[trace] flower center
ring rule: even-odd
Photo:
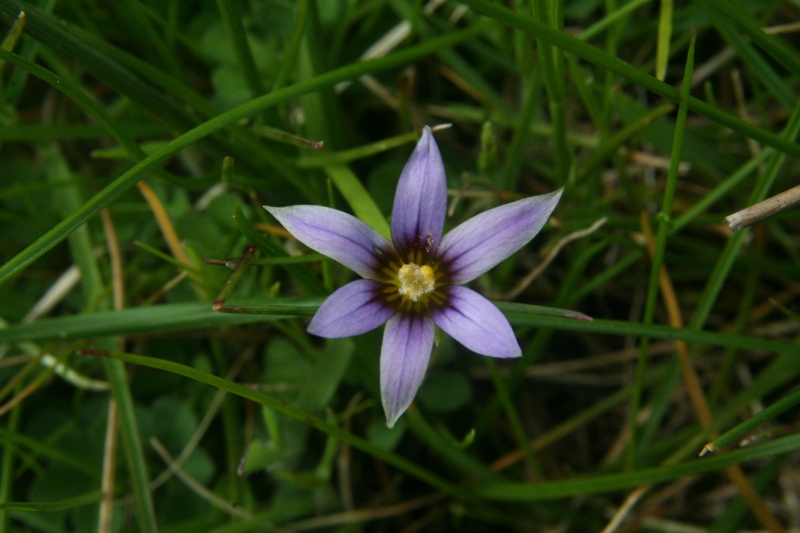
[[[405,296],[415,303],[421,297],[434,290],[435,284],[435,275],[434,271],[431,267],[426,265],[420,266],[413,263],[409,263],[403,265],[398,272],[398,279],[400,283],[399,293]]]

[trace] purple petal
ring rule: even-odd
[[[377,278],[381,255],[391,253],[392,248],[389,241],[363,222],[351,215],[326,207],[303,205],[282,208],[264,206],[293,236],[311,249],[330,257],[351,269],[364,278]]]
[[[520,357],[522,353],[509,322],[494,304],[471,289],[460,286],[451,286],[448,290],[448,297],[445,305],[433,311],[432,316],[435,324],[464,346],[478,354],[495,357]]]
[[[315,335],[328,338],[335,338],[352,336],[362,334],[379,326],[385,322],[395,313],[395,309],[387,304],[383,297],[382,290],[386,285],[373,280],[357,280],[343,286],[328,297],[316,313],[308,327],[308,331]]]
[[[440,152],[429,127],[425,126],[422,136],[404,168],[399,179],[392,212],[391,231],[395,249],[403,256],[419,242],[424,247],[437,246],[441,241],[447,203],[447,186],[444,168]]]
[[[561,196],[563,189],[554,192],[524,199],[486,211],[461,224],[445,236],[441,246],[443,263],[448,266],[452,283],[459,284],[467,283],[492,268],[528,243],[542,228],[555,208]]]
[[[385,330],[381,352],[380,373],[382,401],[387,420],[387,426],[391,428],[411,403],[425,375],[434,340],[434,324],[427,316],[398,313],[388,320]]]

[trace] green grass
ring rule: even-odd
[[[798,527],[786,493],[800,447],[795,422],[799,393],[800,212],[797,207],[732,235],[723,217],[796,185],[800,104],[797,97],[800,59],[791,36],[762,29],[796,21],[797,2],[704,0],[688,2],[446,0],[432,12],[415,0],[266,0],[73,2],[0,0],[0,531],[239,531],[288,529],[601,531],[746,530]],[[452,207],[448,228],[499,203],[566,187],[551,224],[519,253],[470,285],[499,302],[525,353],[520,360],[486,360],[443,335],[415,403],[391,431],[385,427],[378,378],[381,329],[354,338],[327,340],[310,336],[304,328],[324,297],[354,274],[292,242],[261,205],[323,204],[353,213],[386,235],[395,184],[422,126],[448,123],[435,133],[447,168]],[[501,300],[568,235],[608,217],[593,233],[566,242],[546,269],[509,302]],[[368,49],[392,35],[402,36],[372,58],[360,59]],[[589,314],[594,322],[569,319],[552,307]],[[231,313],[211,309],[222,296]],[[706,443],[718,450],[698,458]]]

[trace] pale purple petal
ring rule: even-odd
[[[284,208],[264,206],[294,237],[310,248],[343,264],[365,278],[377,278],[381,255],[391,253],[392,247],[390,242],[365,223],[353,216],[331,208],[306,205],[298,205]]]
[[[432,316],[435,324],[464,346],[478,354],[495,357],[520,357],[522,353],[509,322],[494,304],[471,289],[461,286],[453,286],[448,289],[448,295],[445,305],[433,311]]]
[[[396,250],[402,255],[419,243],[424,247],[438,246],[441,240],[447,204],[447,183],[441,155],[429,127],[425,126],[420,140],[405,166],[400,176],[393,205],[391,226],[392,238]]]
[[[315,335],[328,338],[347,337],[362,334],[379,326],[385,322],[395,313],[395,309],[386,303],[382,291],[386,284],[371,280],[357,280],[343,286],[328,297],[316,313],[308,327],[308,331]]]
[[[381,352],[380,367],[381,392],[383,405],[387,420],[387,426],[391,428],[399,417],[404,413],[411,403],[424,378],[433,345],[435,326],[428,316],[420,315],[411,315],[399,313],[388,320],[385,330]]]
[[[528,243],[542,228],[555,208],[561,196],[563,189],[554,192],[524,199],[486,211],[461,224],[446,235],[441,244],[442,261],[449,269],[451,283],[458,284],[467,283],[492,268]]]

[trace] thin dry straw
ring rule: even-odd
[[[750,226],[760,221],[777,214],[793,206],[800,204],[800,185],[790,189],[730,215],[724,218],[729,224],[731,231],[736,231]]]

